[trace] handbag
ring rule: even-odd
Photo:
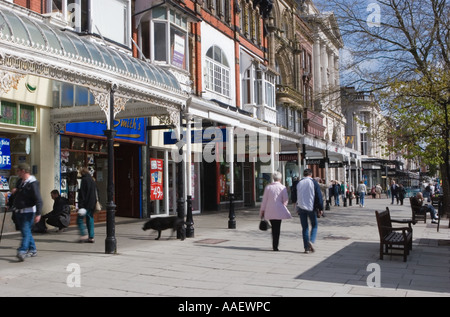
[[[98,195],[96,191],[96,201],[95,208],[95,212],[98,212],[102,210],[103,209],[101,204],[100,203],[98,199]]]
[[[264,219],[261,219],[260,223],[259,224],[259,229],[263,231],[267,231],[271,227],[268,221]]]

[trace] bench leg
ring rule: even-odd
[[[380,260],[383,260],[383,246],[384,248],[383,244],[380,244]]]

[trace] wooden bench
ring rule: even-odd
[[[383,260],[383,255],[403,255],[403,261],[406,262],[408,254],[412,249],[412,235],[413,233],[411,224],[414,222],[411,220],[392,220],[390,215],[390,211],[387,207],[386,210],[381,212],[375,211],[379,234],[380,236],[380,259]],[[392,223],[409,224],[405,227],[393,228]],[[404,253],[393,253],[392,250],[400,250]]]
[[[439,231],[441,216],[442,218],[442,206],[443,196],[433,196],[431,199],[432,206],[434,207],[436,211],[439,218],[438,217],[437,231]]]
[[[413,206],[412,201],[414,197],[410,197],[410,202],[412,213],[412,220],[414,224],[417,223],[418,220],[423,220],[425,224],[426,223],[427,215],[426,216],[426,211],[423,210],[422,211],[420,206]]]

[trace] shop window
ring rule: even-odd
[[[107,158],[107,153],[101,152],[101,148],[106,148],[106,142],[102,140],[87,139],[62,135],[60,140],[61,154],[61,195],[68,198],[71,204],[75,205],[77,201],[77,192],[79,188],[80,179],[77,171],[82,167],[88,167],[96,181],[99,192],[102,205],[105,206],[106,192],[106,182],[104,169]]]
[[[219,177],[218,182],[220,197],[220,202],[229,202],[230,199],[229,195],[231,174],[230,173],[230,163],[226,162],[221,162],[219,170]],[[243,200],[243,178],[242,163],[234,163],[234,198],[236,201]]]
[[[72,138],[71,148],[75,150],[84,150],[85,148],[85,139],[77,138]]]

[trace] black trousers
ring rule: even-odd
[[[279,241],[281,225],[281,220],[270,220],[270,221],[272,228],[272,240],[273,250],[278,250]]]

